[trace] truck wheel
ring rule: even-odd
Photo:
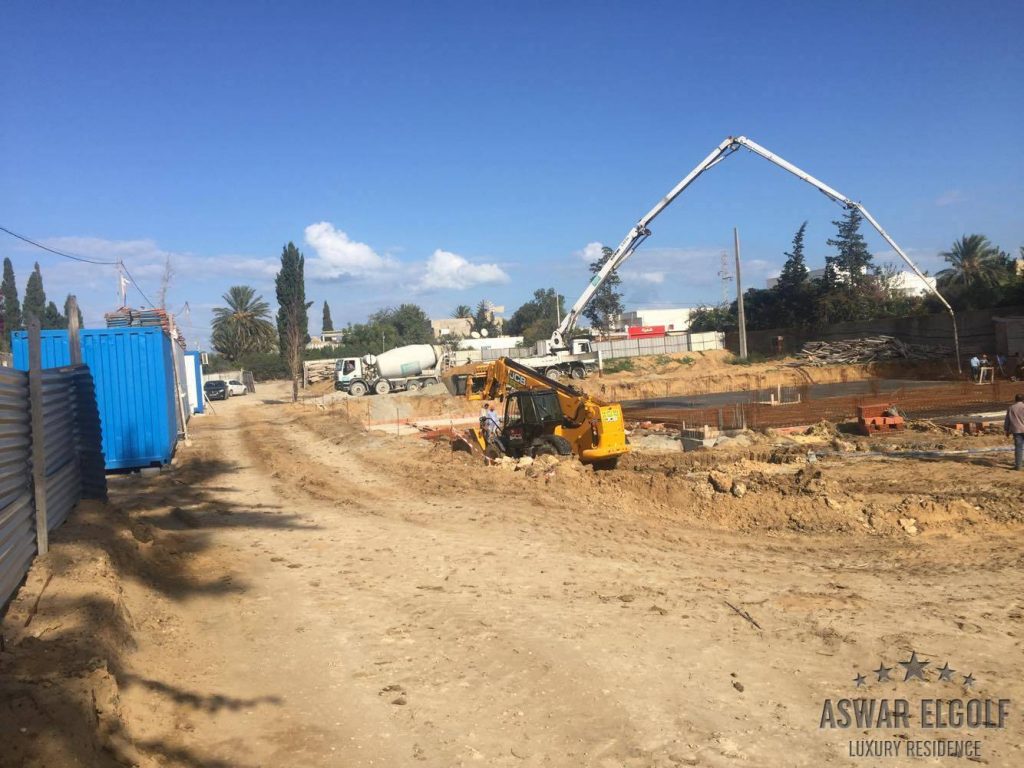
[[[558,368],[554,366],[551,366],[544,371],[544,375],[549,378],[553,379],[558,380],[562,377],[562,371]]]
[[[375,384],[374,389],[375,393],[379,395],[386,395],[391,391],[391,387],[388,381],[384,380],[380,380]]]
[[[430,386],[438,384],[438,379],[433,377],[423,380],[423,386]]]
[[[582,365],[578,365],[571,368],[571,378],[579,380],[586,378],[587,374],[586,368]]]
[[[414,391],[419,390],[421,386],[421,382],[418,380],[410,380],[407,384],[407,391]]]
[[[349,395],[356,397],[361,397],[367,393],[367,388],[365,384],[357,381],[352,383],[349,388]]]

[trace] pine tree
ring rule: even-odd
[[[291,241],[283,249],[281,259],[281,270],[277,273],[275,281],[277,301],[279,306],[277,320],[280,353],[292,377],[292,390],[293,402],[298,400],[298,384],[302,366],[302,354],[304,345],[308,338],[308,319],[307,310],[312,303],[307,303],[305,299],[304,272],[304,257]]]
[[[14,272],[12,263],[9,258],[5,258],[3,264],[3,279],[0,285],[0,294],[2,294],[3,308],[3,330],[1,348],[6,351],[10,349],[10,333],[21,328],[23,323],[22,314]]]
[[[825,282],[827,287],[833,288],[842,283],[851,292],[865,285],[873,274],[873,258],[859,229],[863,218],[858,209],[850,207],[843,219],[831,222],[837,227],[836,237],[828,240],[827,244],[836,248],[838,252],[835,256],[826,256],[826,265]]]
[[[64,315],[67,321],[70,322],[70,304],[73,296],[69,293],[64,304]],[[84,321],[80,305],[79,304],[76,308],[78,319],[78,328],[84,328]],[[77,299],[76,304],[77,306]]]
[[[24,317],[34,316],[42,323],[44,319],[46,307],[46,300],[39,263],[35,263],[34,268],[26,284],[23,312]]]
[[[623,309],[621,298],[623,294],[615,289],[621,284],[621,280],[617,273],[613,271],[607,277],[604,283],[595,292],[585,309],[583,313],[595,328],[604,331],[608,331],[622,313]],[[609,246],[603,246],[602,251],[602,256],[590,264],[590,273],[596,276],[614,252]]]
[[[807,280],[809,273],[805,263],[804,250],[804,241],[807,222],[805,221],[799,228],[794,236],[791,251],[784,254],[787,258],[778,280],[778,286],[782,292],[804,284]]]
[[[330,332],[334,330],[333,322],[331,316],[330,308],[327,301],[323,301],[323,308],[322,331],[323,333]]]

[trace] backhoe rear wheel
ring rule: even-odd
[[[537,458],[541,456],[557,456],[558,452],[557,448],[549,442],[538,442],[532,446],[531,453],[533,458]]]

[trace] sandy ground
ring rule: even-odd
[[[427,441],[363,431],[336,410],[284,404],[274,386],[216,406],[218,414],[193,420],[194,438],[167,472],[112,478],[110,505],[89,504],[54,536],[51,554],[39,559],[5,620],[0,687],[0,760],[4,765],[365,766],[801,766],[877,764],[847,756],[850,739],[935,737],[915,726],[882,732],[820,730],[823,699],[861,696],[962,697],[962,674],[974,673],[973,697],[1012,700],[1007,727],[941,733],[941,737],[981,739],[981,765],[1024,765],[1022,654],[1024,484],[1003,452],[927,459],[856,451],[823,433],[819,461],[807,463],[807,442],[766,439],[721,454],[635,453],[614,472],[594,473],[571,461],[523,469],[489,468]],[[992,447],[1002,438],[960,438],[924,433],[887,441],[890,449]],[[896,668],[914,652],[929,662],[929,682],[873,682],[878,663]],[[944,661],[957,670],[956,684],[934,680]],[[945,765],[951,760],[888,760],[885,765]],[[853,684],[858,672],[870,676],[866,689]]]

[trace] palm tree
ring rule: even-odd
[[[460,304],[454,309],[453,317],[459,319],[472,319],[473,315],[473,311],[468,305]]]
[[[1006,271],[1005,261],[1000,250],[991,244],[985,236],[977,234],[965,235],[954,242],[951,250],[941,254],[951,266],[936,273],[941,286],[960,285],[967,287],[975,284],[990,286],[999,283]]]
[[[235,361],[247,354],[268,352],[272,350],[276,334],[276,328],[270,320],[270,306],[251,286],[232,286],[222,298],[228,306],[214,309],[213,331],[211,340],[214,348],[230,360]]]

